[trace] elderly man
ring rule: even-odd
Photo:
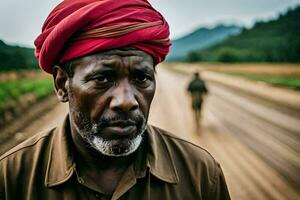
[[[43,70],[53,75],[57,95],[60,102],[69,102],[69,114],[59,127],[35,135],[0,157],[0,199],[52,199],[154,199],[230,199],[222,171],[219,165],[207,151],[191,143],[178,138],[169,133],[147,124],[150,106],[155,90],[155,65],[164,60],[170,46],[168,25],[164,18],[144,0],[129,0],[125,1],[107,0],[65,0],[50,13],[43,27],[41,35],[35,41],[36,55]]]

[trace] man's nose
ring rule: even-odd
[[[113,110],[121,111],[126,112],[134,110],[138,108],[139,106],[138,102],[135,96],[134,91],[129,82],[125,80],[120,83],[117,84],[116,87],[113,92],[112,98],[110,102],[110,108]]]

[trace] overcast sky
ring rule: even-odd
[[[212,27],[220,23],[233,23],[250,27],[257,20],[262,20],[271,19],[275,17],[280,13],[284,12],[288,8],[300,5],[300,0],[150,0],[153,6],[163,14],[169,23],[171,28],[171,38],[177,38],[186,34],[199,27]],[[48,14],[61,0],[0,0],[0,39],[12,44],[18,44],[28,46],[33,46],[33,42],[35,38],[40,32],[42,24]]]

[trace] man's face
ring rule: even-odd
[[[88,56],[80,59],[74,62],[74,73],[73,77],[69,78],[68,95],[69,102],[71,127],[91,146],[102,154],[110,156],[124,156],[133,153],[141,143],[143,133],[145,129],[150,107],[155,91],[155,82],[153,60],[151,56],[139,50],[112,50],[104,53]]]

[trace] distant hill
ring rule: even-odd
[[[243,29],[240,35],[232,36],[221,42],[205,49],[200,49],[190,52],[187,58],[188,61],[197,61],[236,62],[300,62],[300,5],[296,9],[291,9],[284,14],[281,14],[277,19],[266,22],[258,22],[250,29]]]
[[[15,70],[33,69],[37,69],[38,67],[38,63],[35,57],[34,56],[34,49],[32,48],[28,48],[16,46],[8,45],[2,41],[0,39],[0,71]]]
[[[178,39],[172,41],[172,44],[170,52],[167,58],[168,61],[176,61],[184,59],[187,55],[189,51],[199,49],[197,50],[202,49],[212,45],[223,40],[228,37],[232,35],[237,34],[240,32],[241,28],[237,26],[232,26],[234,25],[228,26],[220,25],[216,27],[211,29],[205,28],[201,28],[185,36]]]

